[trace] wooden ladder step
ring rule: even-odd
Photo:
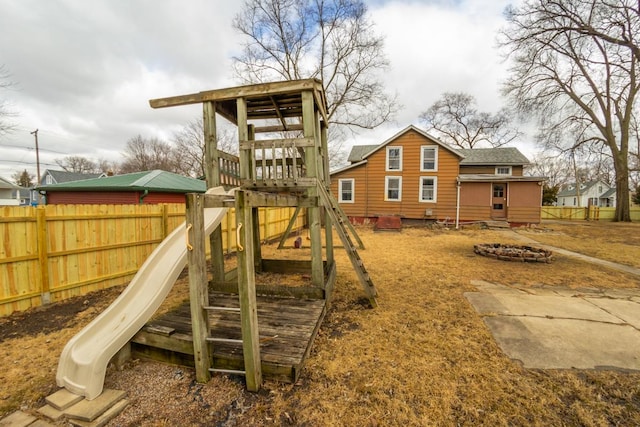
[[[238,344],[242,344],[243,341],[240,339],[232,339],[224,338],[212,337],[208,337],[207,336],[206,341],[211,342],[229,343]]]
[[[235,312],[240,313],[241,309],[239,308],[233,307],[213,306],[205,306],[204,309],[207,310],[214,311],[218,311]]]
[[[217,368],[210,368],[209,371],[215,373],[223,373],[241,375],[246,375],[246,371],[242,370],[225,369]]]

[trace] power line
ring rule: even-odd
[[[0,144],[0,147],[3,147],[18,148],[27,150],[32,151],[34,150],[34,147],[29,147],[17,145],[7,144]],[[44,148],[39,148],[40,151],[44,151],[53,153],[58,154],[67,155],[68,153],[61,152]]]
[[[36,163],[34,162],[23,161],[13,160],[0,160],[0,164],[7,163],[25,164],[30,165],[36,165]],[[44,162],[40,162],[40,164],[50,166],[58,166],[57,164],[53,164]]]

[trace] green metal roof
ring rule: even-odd
[[[200,180],[160,170],[152,170],[154,171],[139,172],[121,175],[61,183],[60,184],[42,185],[35,187],[39,190],[50,191],[145,191],[156,192],[189,193],[193,192],[202,193],[206,192],[206,183]]]

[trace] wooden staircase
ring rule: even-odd
[[[351,237],[352,234],[357,241],[361,249],[365,247],[360,239],[345,213],[342,210],[335,199],[326,188],[322,182],[317,184],[318,190],[318,194],[321,199],[322,203],[325,207],[349,257],[353,267],[356,272],[373,309],[378,305],[376,299],[377,295],[377,291],[373,282],[363,262]],[[350,235],[347,228],[351,231]]]

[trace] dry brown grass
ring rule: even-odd
[[[578,252],[587,255],[635,267],[640,268],[640,225],[636,223],[630,223],[575,221],[551,221],[543,224],[541,229],[521,230],[524,234],[542,243]]]
[[[486,242],[519,243],[515,235],[499,231],[472,229],[457,231],[406,228],[401,232],[377,233],[368,228],[358,228],[367,248],[361,254],[379,292],[379,308],[368,309],[365,298],[343,249],[335,249],[339,272],[334,299],[299,382],[295,386],[268,382],[259,394],[244,392],[241,381],[219,375],[205,385],[194,384],[191,370],[148,363],[135,363],[123,371],[109,371],[106,385],[128,390],[132,405],[111,425],[221,425],[382,426],[527,425],[640,425],[640,372],[565,370],[529,370],[504,356],[483,322],[462,294],[474,290],[469,281],[479,279],[510,285],[615,288],[640,286],[639,278],[559,255],[552,264],[507,263],[474,255],[473,244]],[[51,334],[0,343],[2,355],[16,347],[13,357],[44,346],[54,363],[30,363],[26,354],[14,363],[22,367],[15,377],[4,377],[0,390],[0,413],[21,404],[35,408],[54,375],[56,358],[75,327]],[[634,244],[630,235],[640,230],[635,224],[634,232],[615,226],[597,233],[608,236],[601,245]],[[294,258],[308,253],[306,249],[277,251],[272,244],[262,251],[267,258]],[[39,388],[18,379],[23,375],[33,375]],[[180,300],[184,284],[176,287],[174,301]],[[552,237],[551,233],[526,234],[530,237]],[[557,239],[549,244],[563,247],[566,240]],[[19,389],[21,398],[4,399]],[[594,228],[591,237],[570,240],[574,244],[597,235]]]

